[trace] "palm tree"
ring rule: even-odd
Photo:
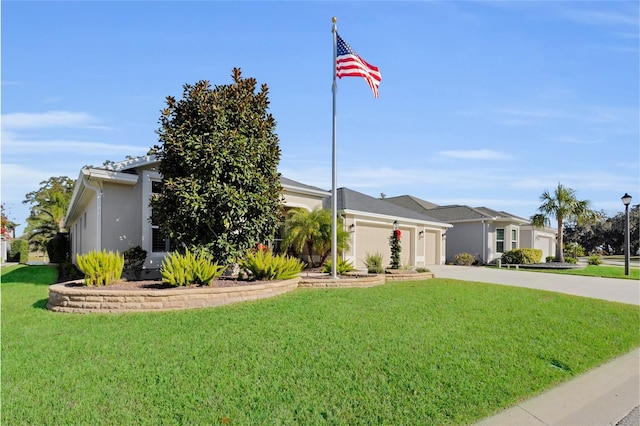
[[[555,217],[557,221],[558,232],[555,259],[556,262],[564,262],[563,251],[563,224],[564,220],[571,220],[581,224],[596,221],[599,217],[598,213],[590,208],[590,201],[586,200],[578,200],[573,189],[565,187],[559,183],[553,194],[550,194],[546,189],[540,197],[542,204],[538,209],[539,213],[532,216],[531,219],[532,224],[537,227],[543,227],[550,223],[550,217]]]
[[[315,251],[320,257],[320,264],[323,263],[331,252],[331,214],[330,210],[324,209],[318,207],[311,211],[301,208],[292,209],[285,220],[284,231],[283,247],[285,251],[291,249],[298,254],[302,253],[306,250],[308,258],[308,263],[311,268],[315,266],[312,255]],[[337,231],[337,244],[338,252],[348,248],[348,243],[349,233],[342,226],[342,220],[338,216]]]

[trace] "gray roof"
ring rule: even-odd
[[[390,203],[347,188],[337,188],[337,206],[338,210],[350,210],[389,216],[393,217],[410,219],[429,222],[446,223],[438,219],[391,203]],[[323,200],[323,208],[331,208],[331,196]]]
[[[522,221],[529,222],[529,220],[509,213],[504,211],[498,211],[485,207],[477,207],[476,210],[483,212],[493,217],[509,218],[510,219],[518,221]]]
[[[484,207],[473,208],[465,205],[452,205],[448,206],[442,206],[428,210],[429,214],[441,220],[448,221],[458,221],[481,220],[495,219],[498,218],[504,220],[520,222],[523,221],[528,223],[528,220],[502,211],[498,211]]]
[[[301,183],[300,182],[289,179],[281,175],[280,180],[281,185],[285,185],[305,189],[318,191],[327,192],[327,195],[330,195],[330,192],[324,189],[317,187]]]
[[[384,201],[389,202],[402,207],[419,212],[424,213],[424,210],[434,209],[432,208],[438,207],[438,205],[416,197],[408,195],[401,195],[403,196],[389,197],[383,198]]]
[[[109,162],[101,166],[93,167],[96,169],[101,169],[113,171],[119,171],[127,173],[135,173],[135,168],[160,163],[156,155],[147,155],[145,156],[131,158],[118,162]],[[302,189],[326,192],[329,194],[327,190],[306,184],[281,176],[280,181],[281,185],[285,185]]]

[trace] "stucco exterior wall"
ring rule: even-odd
[[[298,194],[294,194],[289,192],[285,189],[283,192],[284,200],[284,206],[288,208],[292,208],[299,207],[305,208],[310,211],[317,207],[322,208],[322,197],[318,196],[318,198],[313,198],[309,196],[305,196]]]
[[[121,253],[130,248],[141,245],[142,240],[142,236],[140,224],[142,219],[142,185],[140,181],[134,186],[125,185],[108,183],[108,182],[103,183],[102,214],[102,224],[103,230],[109,230],[103,233],[102,240],[103,247],[108,250],[117,250]]]
[[[81,253],[86,253],[93,250],[101,250],[98,246],[98,221],[97,196],[94,191],[88,191],[86,196],[85,207],[79,214],[74,222],[69,227],[71,242],[71,254],[70,252],[71,261],[75,261],[76,254]]]
[[[555,252],[556,246],[555,236],[541,235],[535,236],[534,248],[541,249],[542,251],[542,256],[541,261],[544,262],[547,256],[555,256]]]
[[[346,230],[353,223],[356,227],[351,230],[350,249],[344,253],[345,260],[350,261],[357,268],[361,269],[366,267],[365,262],[368,254],[381,253],[383,266],[388,268],[391,257],[391,250],[389,240],[391,233],[391,225],[387,222],[378,222],[364,219],[356,219],[348,216],[345,220]],[[418,228],[423,229],[416,226],[400,226],[401,236],[401,265],[418,266],[425,266],[425,264],[435,264],[438,258],[439,250],[436,244],[436,232],[432,230],[426,230],[424,236],[418,237]],[[429,256],[427,261],[425,253]]]
[[[468,223],[455,223],[454,226],[446,231],[446,263],[453,263],[456,254],[463,253],[470,253],[479,259],[483,259],[483,240],[487,245],[486,236],[483,236],[485,232],[483,228],[483,224],[478,222],[470,222]]]

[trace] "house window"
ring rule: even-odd
[[[516,249],[518,248],[517,237],[517,229],[516,231],[515,229],[511,231],[511,247],[512,249]]]
[[[496,252],[501,253],[505,252],[504,251],[504,244],[505,230],[501,228],[497,229],[496,230]]]
[[[170,239],[163,234],[160,229],[159,226],[154,218],[152,210],[151,213],[151,252],[168,252],[171,250],[171,246]],[[151,183],[151,190],[152,194],[159,194],[161,191],[162,185],[161,181],[152,180]]]

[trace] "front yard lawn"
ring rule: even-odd
[[[208,309],[155,313],[66,315],[45,310],[49,282],[55,281],[55,270],[45,266],[21,266],[2,271],[2,424],[367,424],[470,424],[599,365],[640,345],[640,307],[520,288],[443,279],[395,283],[367,289],[300,289],[275,298]]]
[[[618,278],[638,280],[640,279],[640,269],[636,268],[629,268],[629,276],[624,275],[624,267],[619,266],[597,265],[588,265],[582,269],[523,269],[521,270],[538,272],[562,274],[588,276],[611,278]]]

